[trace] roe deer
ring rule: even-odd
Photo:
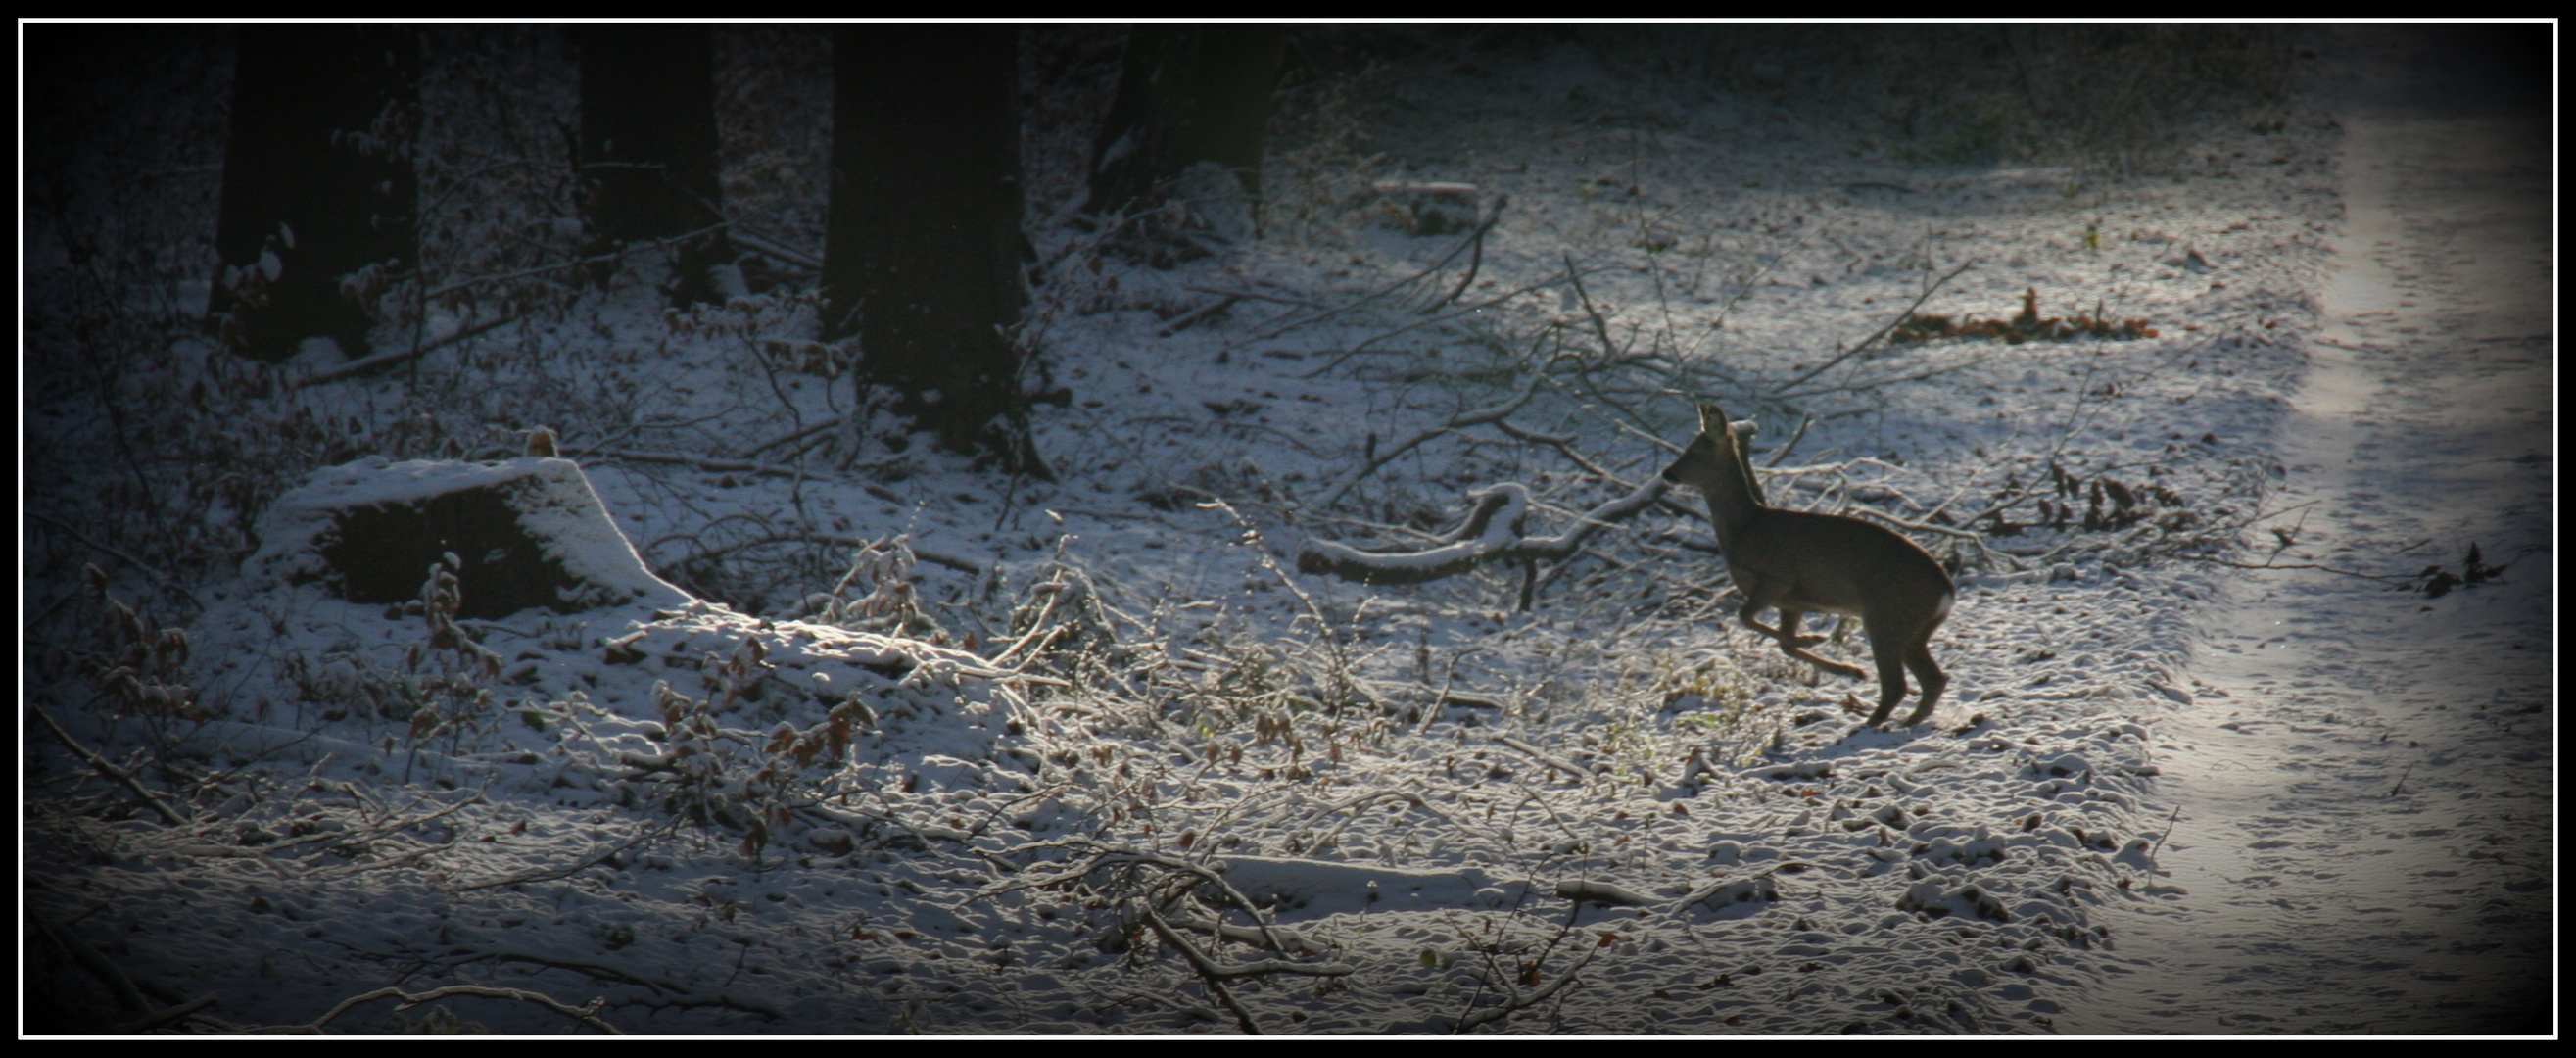
[[[1868,725],[1883,723],[1906,692],[1904,670],[1911,669],[1922,687],[1919,705],[1905,722],[1909,727],[1930,717],[1948,681],[1928,650],[1929,639],[1954,606],[1954,588],[1948,575],[1921,547],[1888,528],[1856,518],[1766,507],[1747,458],[1720,407],[1701,405],[1701,434],[1662,475],[1664,481],[1692,486],[1702,493],[1732,578],[1746,599],[1738,616],[1742,624],[1775,640],[1789,656],[1845,676],[1864,677],[1862,669],[1817,657],[1803,649],[1824,641],[1824,637],[1799,635],[1803,615],[1813,612],[1857,617],[1863,622],[1883,690]],[[1779,628],[1762,625],[1756,615],[1775,606],[1780,612]]]

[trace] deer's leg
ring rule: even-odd
[[[1782,587],[1776,583],[1738,573],[1737,584],[1745,600],[1739,611],[1739,622],[1747,628],[1775,640],[1781,640],[1793,632],[1761,624],[1757,615],[1763,610],[1772,608],[1783,593]],[[1798,615],[1783,611],[1783,625],[1793,629],[1798,619]]]
[[[1883,723],[1907,692],[1904,674],[1906,644],[1895,635],[1882,633],[1873,628],[1871,638],[1873,659],[1881,685],[1880,702],[1866,723],[1871,726]]]
[[[1931,716],[1947,682],[1945,675],[1934,660],[1928,648],[1928,629],[1922,640],[1907,645],[1904,656],[1905,666],[1911,669],[1921,687],[1921,697],[1917,708],[1905,722],[1909,726],[1920,724]]]
[[[1795,633],[1803,618],[1803,613],[1783,609],[1781,628],[1773,635],[1785,653],[1793,658],[1807,662],[1827,671],[1844,676],[1858,678],[1866,675],[1860,668],[1824,659],[1809,652],[1803,648],[1825,641],[1822,637],[1800,636]]]
[[[1804,613],[1781,608],[1781,622],[1777,628],[1762,624],[1756,616],[1763,610],[1775,608],[1789,592],[1790,582],[1784,578],[1768,578],[1739,573],[1736,582],[1746,601],[1739,611],[1739,620],[1746,627],[1783,644],[1785,649],[1795,650],[1822,642],[1823,637],[1803,637],[1798,634]]]

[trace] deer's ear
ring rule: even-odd
[[[1722,408],[1712,403],[1698,404],[1701,432],[1714,434],[1727,428],[1728,420]]]

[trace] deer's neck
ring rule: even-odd
[[[1701,492],[1722,551],[1734,554],[1736,542],[1762,509],[1758,499],[1750,493],[1743,474],[1734,467],[1721,465],[1693,468],[1686,481]]]

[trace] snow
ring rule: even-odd
[[[689,595],[647,570],[626,536],[612,523],[579,466],[569,460],[534,457],[479,463],[419,460],[394,463],[380,456],[317,472],[306,485],[280,496],[264,516],[259,532],[264,547],[246,563],[256,591],[281,591],[291,582],[320,575],[319,552],[337,526],[334,512],[360,507],[408,504],[445,493],[482,488],[505,491],[525,533],[544,544],[543,555],[586,589],[584,601],[632,603],[649,607],[675,607],[691,601]]]
[[[2158,730],[2164,797],[2179,812],[2159,861],[2169,896],[2128,910],[2122,988],[2078,1025],[2094,1031],[2500,1033],[2549,1031],[2554,827],[2553,361],[2549,288],[2546,134],[2537,115],[2436,116],[2422,99],[2343,115],[2346,219],[2311,361],[2281,446],[2289,476],[2273,507],[2308,511],[2281,563],[2341,554],[2418,555],[2447,565],[2469,541],[2493,562],[2518,555],[2504,581],[2472,598],[2392,596],[2381,586],[2309,569],[2228,583],[2206,616],[2192,676],[2204,690]]]
[[[849,385],[763,357],[758,339],[810,340],[812,306],[776,293],[665,320],[649,261],[531,321],[421,357],[418,371],[240,391],[234,430],[258,440],[343,420],[383,456],[303,459],[238,566],[206,576],[183,662],[141,671],[196,687],[195,712],[154,711],[30,650],[29,702],[188,814],[170,826],[31,720],[21,757],[25,947],[88,1032],[213,994],[185,1028],[304,1025],[371,989],[477,985],[541,993],[632,1034],[1207,1034],[1448,1034],[2548,1034],[2554,943],[2554,358],[2546,142],[2527,121],[2361,108],[2328,77],[2273,130],[2207,129],[2183,174],[2106,184],[2069,170],[1900,163],[1755,92],[1674,93],[1654,62],[1551,39],[1509,73],[1422,61],[1367,82],[1369,156],[1317,136],[1282,141],[1265,185],[1288,224],[1163,271],[1099,251],[1107,237],[1047,225],[1034,336],[1074,403],[1032,417],[1056,482],[998,481],[848,408]],[[1764,420],[1754,456],[1773,504],[1896,517],[1958,570],[1955,610],[1932,644],[1953,689],[1925,726],[1856,731],[1875,683],[1821,677],[1737,628],[1704,517],[1672,496],[1583,536],[1578,559],[1375,587],[1293,572],[1298,553],[1406,553],[1392,567],[1574,536],[1582,513],[1637,499],[1695,427],[1689,389]],[[463,482],[519,482],[565,568],[630,595],[583,612],[467,622],[497,675],[409,616],[294,582],[337,504],[404,501]],[[2005,319],[2035,287],[2044,315],[2148,318],[2158,336],[2121,342],[1929,342],[1835,359],[1966,263],[1919,311]],[[48,638],[96,605],[47,586],[92,561],[146,614],[181,605],[142,568],[28,522],[29,615]],[[359,1004],[327,1030],[574,1033],[581,1023],[537,1002],[468,997]],[[1455,303],[1467,231],[1417,237],[1348,204],[1380,184],[1508,196]],[[2393,36],[2320,32],[2321,65],[2377,78],[2413,68]],[[2312,567],[2403,577],[2477,545],[2504,576],[2437,595]],[[78,489],[30,492],[51,519],[114,509],[124,465],[101,455]],[[187,405],[150,375],[118,382],[133,414]],[[2136,521],[2074,526],[2111,486],[2135,494]],[[1056,218],[1064,177],[1036,152],[1032,215]],[[938,558],[915,569],[852,553],[896,538]],[[1508,505],[1477,540],[1450,535],[1478,496]],[[115,964],[139,999],[82,975],[75,945]],[[554,427],[566,459],[510,456],[536,424]],[[169,379],[223,377],[184,344]],[[788,619],[828,591],[839,625]]]

